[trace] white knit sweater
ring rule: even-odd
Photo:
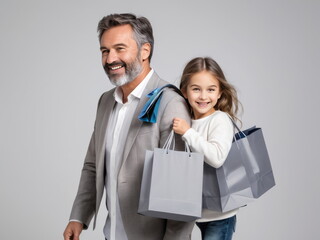
[[[233,129],[233,125],[229,117],[226,113],[219,111],[215,111],[214,113],[206,117],[196,120],[192,120],[192,127],[182,136],[183,140],[187,142],[193,152],[199,152],[204,154],[204,161],[213,167],[218,168],[223,164],[226,159],[232,144],[233,135],[234,133]],[[200,222],[204,222],[225,219],[235,215],[237,213],[238,209],[223,213],[210,210],[206,209],[202,209],[202,218],[196,221]]]

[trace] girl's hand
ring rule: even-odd
[[[174,118],[173,121],[173,129],[175,133],[182,135],[189,129],[190,129],[190,125],[183,119],[179,118]]]

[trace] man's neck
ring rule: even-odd
[[[131,92],[142,82],[150,71],[151,69],[149,65],[148,67],[143,69],[141,73],[132,81],[122,86],[121,85],[121,89],[123,94],[123,103],[126,103],[128,101],[128,97]]]

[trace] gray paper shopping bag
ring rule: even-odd
[[[242,132],[246,137],[241,138],[237,140],[239,151],[243,160],[244,166],[246,170],[249,180],[254,198],[258,198],[275,185],[275,181],[271,164],[266,146],[261,128],[254,127]]]
[[[273,173],[265,142],[263,137],[261,128],[254,127],[241,132],[234,122],[233,123],[239,132],[235,136],[231,149],[225,162],[220,168],[216,169],[208,165],[205,165],[204,170],[203,197],[203,208],[224,212],[244,206],[260,196],[275,185]]]
[[[148,216],[160,218],[169,219],[180,221],[192,221],[201,217],[202,201],[203,164],[203,155],[198,153],[191,153],[188,147],[186,151],[177,151],[169,149],[170,144],[164,148],[155,148],[153,152],[147,150],[146,155],[140,194],[138,213]],[[173,131],[169,138],[173,139]]]
[[[138,209],[138,213],[140,213],[142,214],[148,211],[149,203],[150,190],[151,180],[152,169],[153,161],[153,151],[146,150],[143,172],[143,176],[141,184],[140,193],[139,205]]]
[[[226,161],[223,166],[218,169],[216,169],[205,163],[204,170],[203,195],[203,208],[204,208],[220,212],[226,212],[243,206],[252,201],[253,201],[253,196],[251,188],[247,174],[242,162],[241,158],[236,158],[237,161]]]

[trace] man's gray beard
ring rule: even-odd
[[[131,66],[129,65],[127,65],[128,69],[128,71],[126,71],[124,75],[118,78],[115,78],[111,76],[109,76],[110,81],[113,85],[118,86],[122,86],[133,81],[141,72],[142,68],[142,66],[137,59]]]

